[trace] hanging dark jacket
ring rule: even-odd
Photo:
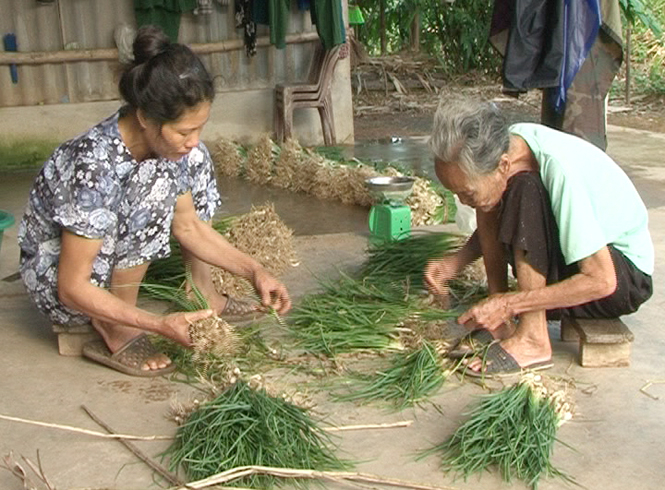
[[[564,56],[564,21],[563,8],[564,0],[495,0],[492,22],[490,30],[490,39],[495,48],[504,56],[502,75],[503,76],[504,91],[522,93],[534,88],[558,87],[561,79],[561,73]]]

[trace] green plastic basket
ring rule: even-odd
[[[5,211],[0,210],[0,250],[2,243],[3,233],[5,229],[11,227],[15,221],[13,215]]]

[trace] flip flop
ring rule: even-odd
[[[490,331],[486,329],[481,328],[472,331],[461,338],[447,355],[448,358],[455,359],[461,359],[478,352],[495,340]]]
[[[514,357],[503,348],[498,341],[488,346],[486,352],[481,356],[483,363],[483,369],[480,371],[475,371],[467,367],[463,370],[463,374],[475,378],[499,378],[519,374],[527,370],[534,371],[546,370],[554,366],[551,360],[536,362],[523,367],[518,364]]]
[[[153,370],[145,370],[141,369],[147,360],[152,357],[161,353],[152,343],[146,334],[141,334],[130,341],[115,353],[111,353],[103,340],[96,340],[88,342],[83,347],[83,356],[118,371],[129,375],[141,377],[152,377],[159,376],[171,373],[176,370],[176,366],[173,362],[168,366],[164,368]]]

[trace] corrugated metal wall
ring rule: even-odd
[[[83,49],[114,48],[113,32],[117,25],[124,23],[135,25],[132,0],[58,0],[44,5],[35,0],[0,0],[0,35],[16,33],[19,51],[59,51],[65,49]],[[117,63],[105,61],[76,62],[18,66],[18,84],[12,83],[8,66],[0,66],[0,107],[108,100],[117,98]],[[270,87],[279,81],[300,79],[306,76],[312,49],[312,44],[295,44],[279,51],[272,47],[259,47],[255,56],[249,59],[243,50],[203,55],[202,59],[215,77],[218,91],[230,91]],[[214,13],[207,15],[184,14],[181,21],[180,43],[207,43],[241,38],[243,31],[235,28],[234,1],[230,0],[226,6],[214,1]],[[313,31],[308,12],[299,12],[294,2],[289,27],[289,33]],[[269,35],[268,26],[258,26],[258,37]]]

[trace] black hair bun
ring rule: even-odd
[[[143,26],[138,29],[136,37],[133,44],[134,62],[135,65],[143,64],[152,58],[166,51],[169,47],[171,42],[162,29],[156,26],[148,25],[150,26]]]

